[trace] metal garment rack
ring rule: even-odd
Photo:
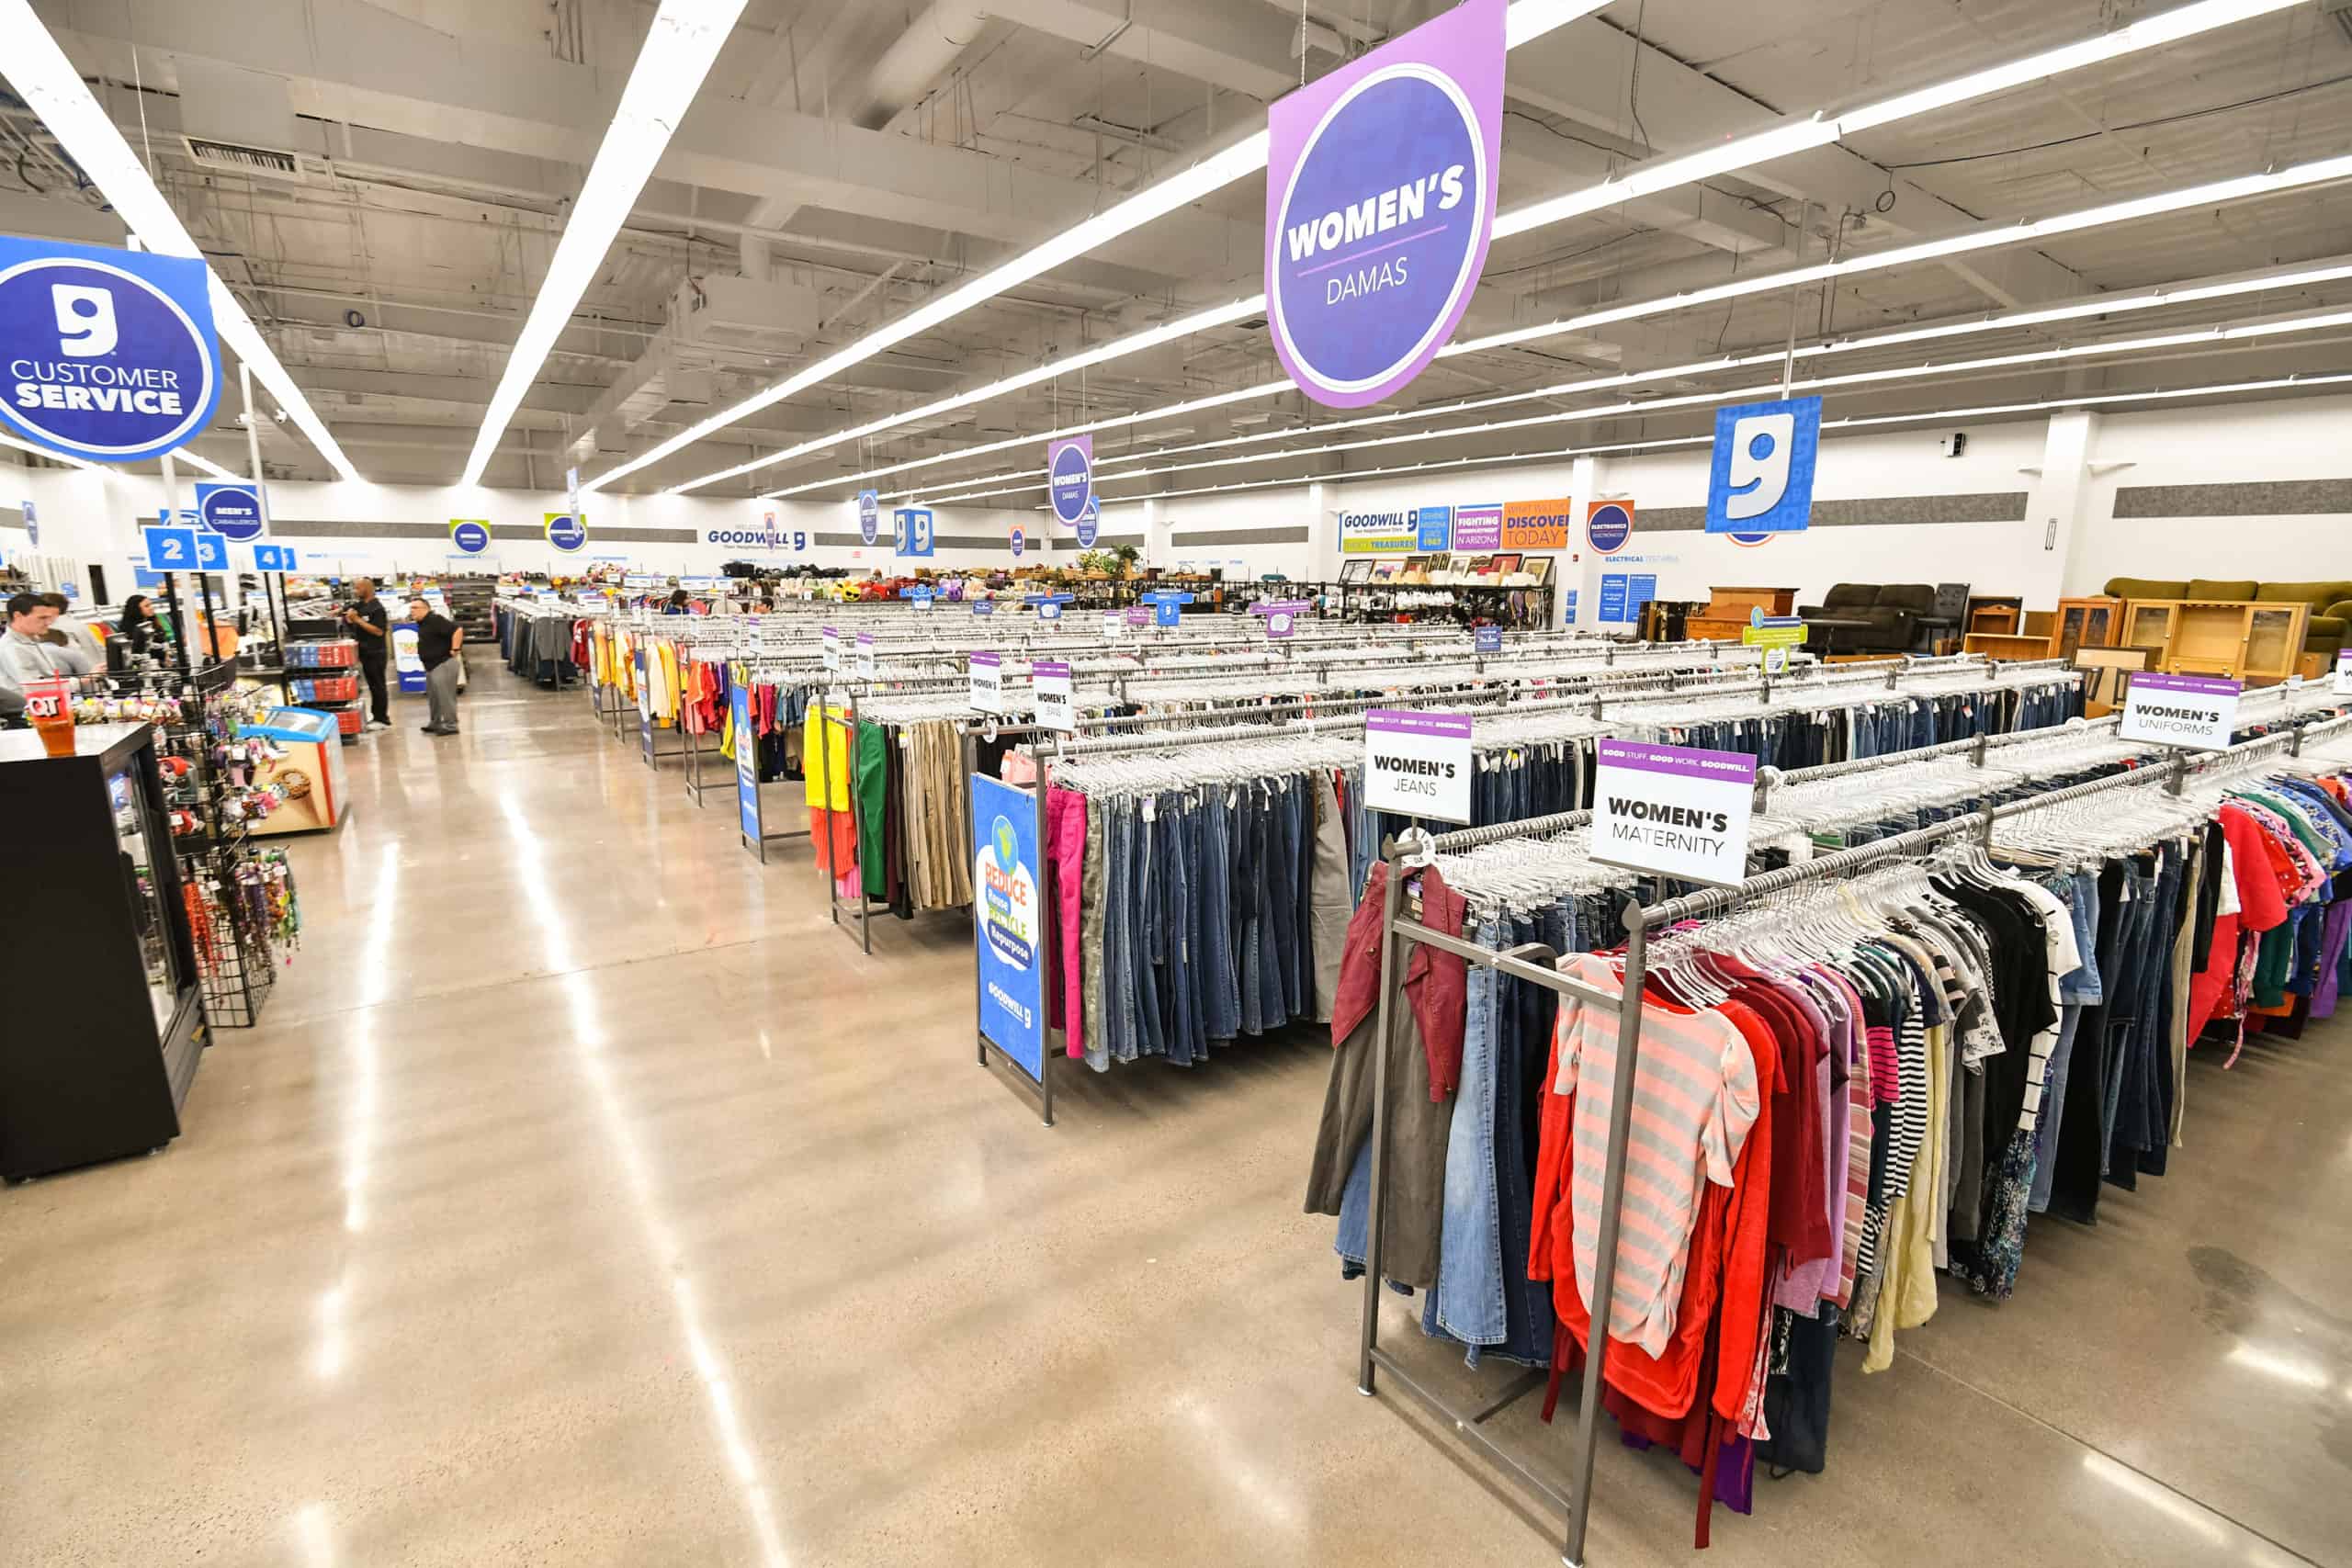
[[[1366,1266],[1363,1277],[1358,1392],[1374,1397],[1378,1372],[1385,1371],[1481,1455],[1545,1499],[1565,1517],[1561,1558],[1572,1568],[1583,1568],[1589,1517],[1596,1428],[1606,1363],[1635,1072],[1638,1065],[1649,932],[1679,922],[1717,914],[1759,896],[1904,857],[1969,833],[1988,846],[1997,822],[2067,802],[2156,783],[2178,795],[2190,774],[2218,761],[2249,761],[2267,753],[2299,755],[2308,734],[2352,732],[2352,716],[2292,726],[2213,753],[2177,750],[2164,762],[1959,815],[1929,826],[1752,876],[1735,887],[1708,888],[1648,906],[1629,898],[1622,916],[1626,939],[1623,988],[1616,998],[1567,978],[1544,961],[1558,956],[1539,943],[1498,952],[1397,919],[1401,882],[1408,871],[1439,854],[1588,825],[1592,814],[1580,812],[1430,837],[1417,830],[1386,846],[1381,922],[1381,968],[1374,1037],[1365,1044],[1375,1055]],[[1378,1342],[1378,1314],[1383,1294],[1385,1174],[1389,1132],[1387,1066],[1408,953],[1415,942],[1616,1013],[1618,1042],[1584,1369],[1566,1488],[1530,1468],[1481,1430],[1483,1424],[1545,1381],[1531,1372],[1477,1408],[1463,1411],[1419,1380]]]
[[[863,953],[870,956],[872,950],[870,897],[862,880],[862,852],[865,829],[855,773],[858,728],[857,694],[854,688],[845,693],[846,710],[837,715],[831,687],[820,683],[815,698],[819,705],[820,768],[819,789],[825,801],[826,830],[816,841],[817,860],[826,875],[830,919],[836,927],[845,928],[839,888],[842,869],[835,862],[830,769],[831,735],[836,725],[846,729],[845,775],[853,829],[851,854],[861,874],[856,908],[856,939]]]

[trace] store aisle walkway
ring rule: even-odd
[[[422,702],[349,755],[356,811],[339,835],[296,850],[307,931],[259,1029],[221,1035],[192,1091],[186,1135],[165,1153],[0,1192],[0,1563],[508,1564],[1540,1564],[1558,1561],[1552,1526],[1405,1404],[1354,1392],[1357,1292],[1340,1282],[1328,1223],[1298,1212],[1327,1060],[1319,1043],[1246,1046],[1192,1074],[1144,1066],[1077,1084],[1053,1130],[971,1057],[969,931],[948,919],[879,925],[871,960],[833,930],[804,847],[763,868],[735,845],[731,798],[701,808],[592,723],[584,699],[548,695],[484,667],[452,740],[421,736]],[[2096,1231],[2036,1221],[2016,1300],[1994,1310],[1953,1292],[1886,1375],[1840,1358],[1828,1475],[1761,1483],[1753,1519],[1716,1513],[1714,1561],[1734,1564],[2352,1562],[2343,1505],[2352,1470],[2352,1031],[2341,1021],[2297,1044],[2255,1047],[2233,1074],[2197,1062],[2177,1174],[2108,1203]],[[1595,1568],[1688,1562],[1693,1483],[1676,1464],[1611,1445],[1600,1458]],[[1393,1303],[1383,1333],[1443,1380],[1470,1378]],[[1528,1401],[1494,1422],[1508,1440],[1564,1460]]]

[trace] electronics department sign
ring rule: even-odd
[[[2151,672],[2132,673],[2119,734],[2122,739],[2199,750],[2222,750],[2231,744],[2241,692],[2241,682],[2226,678]]]
[[[1035,800],[1025,792],[988,774],[970,775],[971,820],[973,825],[975,942],[979,988],[978,1021],[982,1034],[1037,1081],[1042,1081],[1045,1013],[1041,950],[1043,924],[1039,885]]]
[[[1091,434],[1086,434],[1050,442],[1047,461],[1048,492],[1054,513],[1060,522],[1074,526],[1085,516],[1094,501],[1091,484]]]
[[[1632,501],[1594,502],[1587,508],[1586,527],[1588,541],[1596,554],[1613,555],[1623,549],[1631,538],[1634,526],[1634,509]]]
[[[195,486],[196,510],[200,525],[233,542],[246,543],[264,536],[265,521],[259,489],[251,483],[198,483]]]
[[[175,450],[207,425],[218,402],[220,378],[206,265],[201,260],[0,236],[0,419],[20,435],[51,451],[96,462],[126,463]]]
[[[1473,719],[1467,715],[1410,710],[1373,710],[1365,714],[1365,803],[1370,808],[1463,824],[1471,822]]]
[[[1721,886],[1743,882],[1757,763],[1754,755],[1604,738],[1596,742],[1594,811],[1589,851],[1593,861]]]
[[[1505,0],[1464,0],[1463,4],[1271,106],[1265,280],[1270,333],[1287,373],[1306,396],[1329,407],[1352,408],[1378,401],[1411,382],[1450,336],[1469,303],[1487,253],[1496,205],[1505,52]]]
[[[1717,411],[1705,525],[1706,533],[1756,536],[1808,529],[1819,438],[1821,398],[1808,398],[1725,407]]]
[[[587,542],[587,533],[583,517],[575,512],[543,513],[543,528],[547,542],[555,548],[565,553],[575,553],[584,548]]]

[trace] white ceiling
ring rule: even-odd
[[[754,0],[497,452],[487,483],[550,487],[574,459],[592,476],[1262,122],[1265,101],[1297,82],[1296,4],[1231,0]],[[454,482],[654,8],[641,0],[36,0],[36,6],[361,471],[386,482]],[[2106,203],[2352,151],[2352,23],[2339,0],[2311,4],[1494,245],[1471,330],[1546,321],[1602,300],[1647,299],[1776,266]],[[1503,205],[1582,186],[1613,169],[2015,59],[2166,9],[2120,0],[1624,0],[1510,55]],[[1961,315],[2352,253],[2352,182],[1862,277],[1822,297],[1771,295],[1439,364],[1407,396],[1433,402],[1786,341]],[[947,394],[1257,288],[1262,178],[1156,223],[620,482],[650,491]],[[768,468],[706,492],[748,494],[1069,422],[1261,382],[1279,374],[1261,326],[1245,322],[837,451]],[[2178,353],[1871,391],[1873,411],[2352,367],[2346,335],[2321,333],[2223,353]],[[0,231],[116,243],[122,233],[26,111],[0,97]],[[1901,364],[2352,302],[2352,286],[1995,336]],[[1428,15],[1418,0],[1309,1],[1319,39],[1377,39]],[[1106,451],[1223,435],[1228,411],[1311,423],[1319,412],[1293,396],[1105,438]],[[263,175],[198,162],[181,132],[294,152],[295,172]],[[264,456],[278,477],[327,478],[317,453],[273,425]],[[1559,431],[1615,440],[1697,429],[1697,414]],[[933,491],[1013,465],[1001,454],[923,471]],[[229,408],[198,450],[242,467],[243,438]],[[1328,460],[1329,470],[1377,466],[1378,453]],[[1311,75],[1339,62],[1318,46],[1305,60]],[[1484,450],[1474,438],[1421,457]]]

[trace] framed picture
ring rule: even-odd
[[[1340,581],[1348,585],[1370,581],[1374,564],[1372,560],[1364,558],[1358,558],[1341,562]]]
[[[1547,556],[1528,558],[1523,563],[1523,570],[1532,576],[1536,586],[1544,586],[1549,582],[1555,558]]]
[[[1521,570],[1521,557],[1518,552],[1498,553],[1491,558],[1491,573],[1498,577],[1506,576]]]

